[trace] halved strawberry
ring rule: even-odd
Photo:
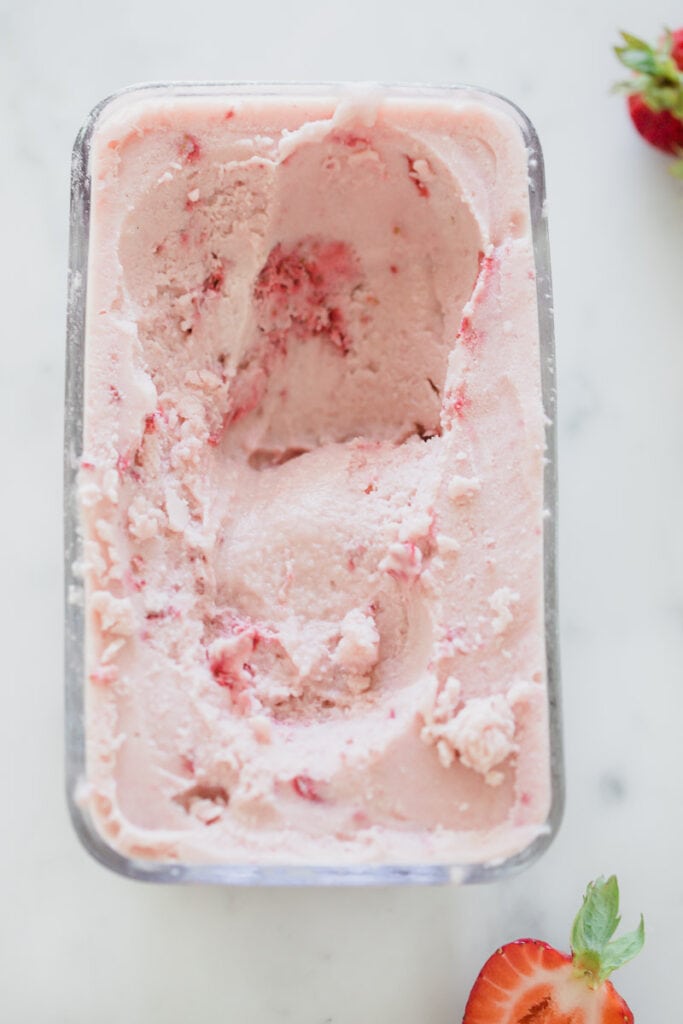
[[[566,954],[539,940],[521,939],[507,944],[497,950],[484,965],[470,993],[462,1024],[633,1024],[633,1013],[606,977],[637,954],[644,943],[644,926],[642,916],[637,930],[616,940],[612,939],[620,919],[618,913],[619,894],[616,877],[606,879],[601,878],[588,886],[581,908],[574,922],[571,938],[572,955]]]

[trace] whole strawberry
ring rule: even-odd
[[[618,913],[619,895],[617,880],[613,875],[606,880],[601,878],[588,886],[581,908],[574,922],[571,935],[572,955],[563,953],[544,942],[531,939],[521,939],[507,944],[497,950],[484,965],[470,993],[462,1024],[633,1024],[633,1014],[607,978],[616,969],[637,955],[644,943],[644,926],[642,916],[637,930],[616,940],[612,938],[620,920]]]
[[[614,48],[618,59],[633,72],[631,80],[618,84],[619,90],[627,93],[629,114],[638,132],[652,145],[665,152],[672,154],[683,154],[683,27],[673,31],[667,30],[659,46],[654,48],[646,42],[628,33],[622,32],[623,44]],[[678,162],[674,169],[677,174],[683,174],[683,163]]]

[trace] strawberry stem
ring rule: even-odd
[[[616,875],[605,879],[601,877],[588,885],[581,907],[573,923],[571,934],[571,945],[575,970],[591,988],[596,987],[614,971],[635,957],[642,949],[644,942],[644,921],[641,915],[639,924],[635,930],[617,939],[612,938],[620,922],[619,909],[619,890]]]

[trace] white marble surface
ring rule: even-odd
[[[609,50],[619,24],[649,36],[682,14],[674,0],[649,5],[642,0],[576,0],[571,4],[491,0],[473,13],[451,0],[252,3],[118,0],[117,4],[5,0],[0,3],[0,122],[3,142],[2,189],[0,416],[3,471],[1,592],[4,709],[0,717],[0,748],[7,809],[0,848],[2,1019],[19,1024],[276,1024],[445,1024],[459,1021],[467,991],[480,962],[500,941],[530,933],[562,944],[584,883],[599,872],[619,873],[627,924],[643,909],[649,930],[646,952],[622,972],[621,987],[639,1021],[675,1020],[682,916],[683,794],[680,765],[683,708],[683,336],[681,312],[683,188],[667,175],[663,160],[638,142],[608,85],[618,72]],[[81,851],[68,823],[62,792],[61,440],[69,150],[77,128],[95,101],[125,83],[160,78],[349,79],[468,81],[507,93],[526,109],[539,131],[546,153],[555,284],[560,396],[562,629],[568,794],[565,824],[554,846],[537,865],[513,880],[483,888],[387,891],[232,891],[143,887],[108,874]]]

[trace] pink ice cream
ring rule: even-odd
[[[87,783],[78,796],[111,846],[129,856],[169,861],[257,863],[467,863],[500,859],[525,848],[545,827],[550,801],[542,549],[544,427],[526,153],[520,130],[509,115],[474,100],[399,99],[362,89],[346,98],[125,97],[109,108],[93,138],[93,188],[87,312],[85,437],[80,482],[87,606]]]

